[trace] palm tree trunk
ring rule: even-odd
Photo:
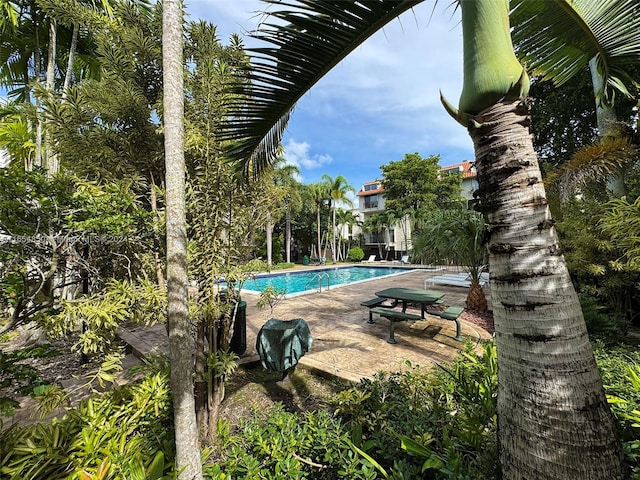
[[[155,234],[158,234],[159,230],[159,221],[161,220],[161,216],[158,211],[157,204],[156,186],[153,174],[152,172],[150,175],[150,203],[151,209],[154,215],[154,221],[153,229]],[[157,282],[161,291],[166,291],[166,287],[163,270],[163,264],[158,249],[154,249],[154,262]]]
[[[287,208],[285,214],[285,242],[286,260],[287,264],[291,262],[291,212],[290,208]]]
[[[322,257],[321,256],[321,214],[320,203],[317,203],[317,238],[318,254],[318,258]]]
[[[478,125],[468,127],[474,143],[481,202],[479,208],[484,213],[489,232],[488,246],[490,254],[492,297],[499,367],[498,418],[500,461],[504,479],[540,478],[569,480],[622,479],[621,452],[614,431],[614,426],[590,344],[579,302],[568,273],[549,211],[536,155],[533,149],[529,128],[528,105],[523,101],[510,102],[505,100],[485,110],[474,118]]]
[[[176,452],[175,456],[176,468],[181,478],[203,480],[198,427],[196,422],[193,376],[195,349],[190,327],[188,305],[187,244],[186,221],[184,138],[183,126],[184,112],[182,35],[183,31],[183,16],[181,4],[178,0],[166,0],[163,4],[163,85],[166,177],[167,294],[168,298],[167,319],[171,365],[170,380],[174,411],[175,441]]]
[[[69,56],[67,66],[62,92],[62,99],[66,98],[68,91],[70,87],[73,76],[73,70],[78,41],[79,29],[79,25],[76,23],[74,23],[72,35],[71,44],[69,50]]]
[[[266,246],[267,263],[270,267],[273,263],[272,252],[272,239],[274,226],[271,220],[271,216],[268,212],[267,216],[266,229]]]
[[[57,34],[57,24],[54,18],[50,18],[49,23],[49,38],[48,59],[46,75],[46,91],[48,95],[53,96],[55,85],[55,65]],[[46,120],[43,115],[44,137],[44,148],[45,162],[48,176],[55,176],[59,171],[59,161],[57,155],[54,155],[52,149],[52,138],[46,127]]]
[[[603,79],[597,68],[595,58],[590,60],[589,65],[592,81],[596,106],[596,113],[597,123],[600,139],[612,135],[616,135],[617,116],[613,107],[605,103],[599,96],[603,86]],[[607,187],[616,197],[621,197],[625,195],[624,175],[625,171],[621,168],[608,177],[607,183]]]
[[[332,237],[332,260],[334,264],[338,261],[337,255],[338,257],[336,246],[336,208],[334,203],[334,206],[332,214],[332,230],[333,234]]]

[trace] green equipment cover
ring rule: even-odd
[[[273,318],[264,323],[257,336],[256,348],[260,356],[261,362],[264,368],[272,371],[285,372],[296,365],[301,357],[311,349],[313,340],[307,323],[301,318],[286,321]]]

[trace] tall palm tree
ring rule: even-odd
[[[591,11],[594,2],[584,0],[556,2],[542,0],[512,0],[512,23],[514,27],[514,42],[519,46],[518,51],[522,52],[521,60],[543,79],[549,79],[560,86],[588,64],[591,75],[595,100],[597,123],[600,138],[619,137],[618,121],[613,105],[617,93],[631,96],[627,86],[634,83],[626,71],[629,64],[638,62],[640,37],[640,31],[631,20],[633,14],[638,15],[638,5],[636,1],[635,11],[630,15],[629,2],[605,2],[610,12],[608,23],[590,22],[599,11]],[[622,180],[622,169],[619,169],[610,176],[609,189],[619,197],[625,194]],[[564,22],[564,27],[552,37],[545,33],[545,28],[553,19],[562,18],[564,13],[571,15],[571,19]],[[583,44],[579,47],[592,54],[577,59],[569,54],[577,38]],[[549,56],[572,58],[573,62],[547,62]],[[603,50],[615,52],[614,56],[603,54]],[[614,28],[619,34],[610,35]]]
[[[295,207],[300,204],[300,185],[295,177],[301,173],[297,166],[290,164],[286,164],[285,157],[279,157],[274,164],[273,178],[276,186],[280,189],[284,203],[285,215],[285,259],[288,264],[291,260],[291,214]]]
[[[195,349],[189,318],[188,292],[185,179],[184,136],[183,44],[183,15],[181,2],[177,0],[165,0],[163,4],[163,46],[164,132],[165,136],[166,190],[166,240],[167,262],[167,324],[171,364],[171,385],[174,413],[176,456],[176,468],[181,477],[197,480],[203,479],[199,439],[195,407],[193,376]]]
[[[388,232],[389,224],[389,217],[382,213],[374,213],[366,218],[363,224],[363,229],[368,232],[376,235],[378,252],[380,259],[386,258],[386,254],[384,256],[382,247],[385,242],[384,234]]]
[[[492,274],[492,297],[500,371],[498,410],[500,457],[503,478],[591,479],[623,477],[619,445],[613,432],[613,423],[590,345],[581,309],[557,241],[528,127],[528,77],[514,53],[510,32],[508,0],[461,0],[464,47],[464,83],[458,109],[443,101],[449,112],[467,128],[474,142],[481,208],[488,226],[487,238]],[[324,0],[320,2],[288,0],[284,9],[268,12],[278,20],[265,23],[255,36],[272,44],[254,51],[253,88],[248,92],[249,100],[238,104],[226,138],[238,140],[232,155],[241,161],[246,174],[254,175],[270,163],[291,111],[297,100],[339,61],[389,21],[420,2],[416,1],[366,1]],[[568,24],[581,24],[567,49],[552,50],[546,61],[558,66],[556,73],[565,71],[576,57],[588,61],[598,53],[604,79],[614,79],[611,59],[640,50],[640,42],[626,29],[618,28],[623,21],[637,29],[637,2],[633,0],[580,0],[589,7],[579,19],[570,11],[571,1],[554,2],[564,7],[544,30],[551,38],[567,29]],[[611,48],[606,39],[617,38],[628,47],[623,52]]]
[[[358,223],[358,216],[354,214],[352,210],[337,209],[336,220],[339,232],[342,232],[343,226],[352,227]],[[339,235],[338,251],[340,252],[340,258],[346,258],[346,254],[351,246],[351,239],[348,238],[345,247],[344,255],[342,254],[341,249],[341,242],[343,236]]]
[[[402,232],[403,238],[401,242],[404,242],[404,249],[402,243],[400,246],[401,253],[408,253],[409,249],[409,243],[411,239],[409,237],[410,227],[415,220],[414,215],[413,216],[414,210],[409,208],[404,209],[399,207],[400,208],[395,208],[387,209],[386,212],[389,216],[390,220],[390,224],[400,226]]]
[[[334,263],[338,260],[336,246],[336,209],[339,202],[343,203],[351,207],[354,204],[348,196],[349,193],[355,193],[355,188],[348,183],[347,179],[343,176],[339,175],[334,178],[327,174],[323,174],[322,179],[326,184],[329,192],[330,206],[332,213],[332,254]]]
[[[318,257],[322,257],[321,250],[322,235],[321,232],[321,214],[322,206],[329,197],[329,194],[326,183],[317,182],[307,185],[305,190],[305,194],[315,206],[316,212],[317,236],[317,250]]]

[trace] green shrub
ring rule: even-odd
[[[608,313],[606,307],[601,304],[595,297],[581,293],[579,297],[587,329],[590,335],[598,338],[614,340],[619,339],[625,332],[627,327],[623,319],[618,316]]]
[[[362,260],[363,259],[365,255],[363,250],[359,247],[354,247],[350,249],[349,248],[348,254],[347,256],[348,260],[357,262]]]
[[[619,435],[623,443],[626,460],[631,470],[631,479],[640,480],[640,352],[637,348],[623,345],[612,347],[605,346],[604,342],[598,341],[595,345],[594,351],[610,406],[618,427]]]
[[[34,367],[20,363],[23,360],[58,356],[61,353],[49,345],[40,345],[17,350],[13,352],[7,353],[0,351],[0,387],[7,387],[11,386],[16,395],[20,396],[29,395],[33,395],[35,387],[46,384],[46,380],[41,378],[38,372]],[[20,405],[15,399],[8,397],[0,397],[0,414],[7,416],[11,416]]]
[[[435,370],[427,370],[409,365],[411,369],[400,373],[379,373],[374,380],[365,380],[352,389],[339,393],[335,400],[336,411],[350,429],[354,443],[380,463],[384,469],[391,472],[392,478],[421,478],[424,466],[434,474],[433,478],[495,478],[497,465],[496,429],[497,359],[494,345],[487,342],[481,356],[476,355],[471,345],[467,345],[461,355],[451,364]]]
[[[222,455],[209,459],[205,464],[204,470],[207,477],[219,480],[241,478],[249,480],[268,479],[373,479],[377,478],[374,466],[351,446],[349,436],[340,421],[331,416],[327,411],[308,412],[304,414],[286,412],[282,404],[277,405],[264,417],[264,412],[257,412],[251,419],[241,420],[237,433],[232,433],[228,423],[222,421],[218,429]]]
[[[122,387],[112,392],[81,402],[76,409],[69,409],[65,416],[48,423],[42,423],[24,427],[12,426],[0,433],[0,458],[4,459],[0,471],[0,478],[22,480],[96,478],[126,478],[131,480],[158,479],[164,471],[171,472],[172,466],[169,461],[165,466],[165,459],[173,459],[173,437],[171,407],[167,376],[160,373],[147,377],[138,384]]]
[[[287,269],[295,267],[295,263],[289,262],[281,262],[279,263],[272,267],[274,269]]]

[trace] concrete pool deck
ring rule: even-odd
[[[396,344],[387,343],[389,332],[389,321],[374,315],[375,324],[368,324],[368,309],[360,306],[360,302],[376,297],[374,292],[391,287],[424,288],[425,279],[447,272],[445,270],[435,271],[417,268],[408,273],[344,286],[332,287],[318,292],[286,299],[277,304],[271,316],[268,308],[258,309],[256,305],[258,298],[257,294],[243,293],[243,298],[247,303],[247,350],[242,357],[243,362],[257,360],[256,339],[261,326],[271,317],[286,320],[302,317],[309,326],[313,339],[313,347],[300,361],[301,365],[345,380],[358,381],[363,378],[371,378],[377,371],[397,371],[403,368],[407,360],[414,365],[426,366],[451,361],[463,347],[464,342],[455,341],[456,327],[454,322],[427,315],[425,321],[409,322],[397,322],[395,329]],[[125,341],[133,345],[134,351],[167,353],[167,340],[164,325],[159,325],[154,328],[138,327],[127,331]],[[445,293],[444,302],[449,305],[465,306],[467,288],[439,285],[428,288]],[[463,339],[478,344],[481,340],[491,338],[490,334],[483,329],[469,322],[461,321]],[[484,287],[490,305],[489,285]]]

